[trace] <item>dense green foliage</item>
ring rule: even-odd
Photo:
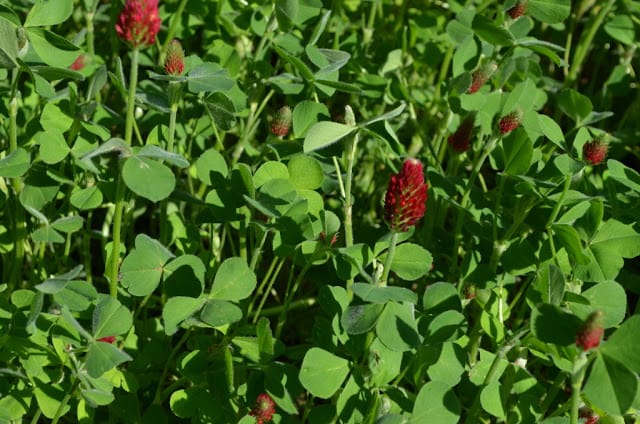
[[[638,315],[640,235],[640,92],[638,88],[640,1],[623,0],[433,1],[287,0],[264,1],[160,0],[158,34],[154,12],[119,18],[125,2],[89,0],[0,0],[0,267],[0,422],[133,422],[260,423],[256,399],[275,402],[275,423],[578,423],[597,413],[602,423],[640,422],[640,319]],[[395,216],[391,231],[385,219],[385,191],[408,157],[421,161],[428,190],[425,216],[414,226]],[[412,200],[405,187],[423,183],[414,175],[394,184],[394,199]],[[422,215],[421,205],[412,204],[412,214]]]

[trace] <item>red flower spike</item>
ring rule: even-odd
[[[124,7],[118,18],[115,28],[119,37],[130,44],[135,47],[142,47],[149,46],[155,43],[155,38],[160,29],[161,21],[158,12],[158,0],[126,0]]]
[[[277,112],[272,122],[270,127],[271,131],[274,135],[282,137],[286,136],[289,132],[292,120],[292,114],[291,109],[287,106],[282,106]]]
[[[85,65],[84,59],[84,55],[82,54],[81,53],[69,67],[71,70],[75,71],[79,71],[83,69]]]
[[[517,4],[505,12],[514,20],[525,14],[525,13],[527,9],[527,0],[520,0],[516,3]]]
[[[454,133],[449,136],[448,141],[449,146],[455,151],[460,153],[464,152],[468,150],[470,146],[475,122],[475,114],[470,114],[460,123],[457,129]]]
[[[501,118],[498,125],[501,134],[506,134],[514,130],[520,126],[522,117],[522,113],[518,111],[514,111],[506,115]]]
[[[173,39],[168,45],[164,65],[165,72],[169,75],[178,76],[182,74],[184,70],[184,52],[182,48],[181,44],[177,39]]]
[[[608,148],[606,144],[601,141],[596,139],[584,144],[583,147],[583,159],[588,163],[592,165],[597,165],[601,163],[605,160],[607,154]]]
[[[602,321],[603,313],[600,311],[593,311],[577,332],[576,341],[576,345],[585,351],[598,347],[604,333],[604,329]]]
[[[107,343],[112,344],[116,341],[116,337],[114,336],[108,336],[97,339],[97,341],[98,341]]]
[[[398,174],[391,176],[385,197],[385,219],[388,223],[391,231],[406,231],[411,227],[415,225],[417,221],[423,217],[426,209],[427,192],[428,186],[424,181],[423,166],[419,160],[415,159],[407,159],[404,163],[402,168]]]
[[[249,415],[255,417],[256,421],[256,424],[263,424],[269,422],[272,418],[275,413],[275,403],[271,397],[267,393],[263,393],[257,396],[255,407],[249,412]]]
[[[491,62],[473,72],[472,75],[472,82],[467,92],[468,94],[472,94],[478,91],[491,77],[497,69],[497,65],[495,63]]]

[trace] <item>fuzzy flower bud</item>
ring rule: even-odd
[[[527,0],[518,0],[518,1],[515,6],[511,7],[513,8],[508,9],[506,13],[514,20],[520,17],[521,16],[526,12],[527,8]]]
[[[520,126],[522,117],[522,112],[518,111],[514,111],[506,115],[501,118],[498,125],[500,133],[504,135],[514,130]]]
[[[392,176],[389,182],[385,198],[385,219],[388,223],[391,231],[406,231],[425,215],[427,194],[428,185],[424,182],[423,165],[418,159],[407,159],[399,173]]]
[[[254,417],[256,421],[256,424],[263,424],[271,421],[272,417],[275,413],[275,403],[271,397],[267,393],[263,393],[257,396],[255,407],[250,411],[249,415]]]
[[[97,341],[113,344],[115,342],[116,338],[115,336],[108,336],[97,339]]]
[[[579,329],[576,336],[576,345],[585,351],[598,347],[604,332],[603,321],[603,313],[600,311],[593,311]]]
[[[601,163],[605,160],[608,150],[608,146],[600,140],[596,139],[584,144],[583,147],[583,159],[588,163],[592,165],[597,165]]]
[[[449,136],[448,141],[449,146],[455,151],[461,153],[466,151],[469,149],[473,132],[475,121],[475,114],[470,114],[460,123],[457,129],[454,133]]]
[[[287,106],[282,106],[277,112],[272,122],[270,127],[271,131],[274,135],[283,137],[287,135],[289,132],[292,120],[292,113],[291,109]]]
[[[184,52],[182,48],[181,44],[177,39],[173,39],[168,45],[164,65],[165,72],[169,75],[178,76],[182,74],[184,70]]]
[[[495,72],[497,70],[497,66],[494,62],[490,62],[476,70],[472,74],[472,81],[467,93],[472,94],[478,91],[491,77]]]
[[[149,46],[155,43],[155,38],[160,29],[161,21],[158,12],[158,0],[126,0],[124,7],[118,18],[115,28],[117,33],[120,38],[129,43],[134,47],[142,47]]]

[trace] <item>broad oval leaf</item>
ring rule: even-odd
[[[153,202],[157,202],[166,199],[174,190],[176,181],[173,172],[166,166],[156,161],[146,157],[136,156],[132,156],[126,160],[122,170],[122,176],[124,181],[128,188],[138,195],[147,199]]]
[[[301,384],[313,395],[323,399],[327,399],[334,395],[341,386],[349,371],[348,361],[320,348],[313,347],[306,353],[302,363],[299,376]]]
[[[233,301],[238,301],[246,298],[251,295],[257,283],[256,277],[254,273],[249,267],[244,259],[238,257],[226,259],[220,266],[216,274],[209,298]]]
[[[330,121],[321,121],[312,126],[307,133],[304,142],[304,152],[307,153],[327,147],[335,143],[355,131],[358,128]]]

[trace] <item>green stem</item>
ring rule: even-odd
[[[132,141],[133,128],[135,117],[134,118],[135,104],[135,97],[137,85],[138,75],[139,51],[139,47],[134,47],[132,51],[131,65],[129,82],[129,86],[127,104],[127,109],[125,127],[125,143],[130,146]]]
[[[23,265],[25,252],[26,228],[26,221],[25,212],[19,200],[19,195],[23,187],[23,182],[21,177],[11,179],[11,183],[13,190],[13,227],[14,255],[10,266],[9,283],[10,292],[19,285],[22,278]],[[9,153],[13,152],[18,149],[17,136],[17,120],[19,97],[20,93],[17,89],[20,72],[17,67],[12,73],[12,95],[9,104]]]
[[[563,186],[563,190],[559,198],[554,207],[545,227],[549,229],[556,219],[563,204],[566,195],[570,187],[571,181],[571,176],[566,176],[564,182]]]
[[[153,401],[153,404],[159,405],[162,401],[162,386],[165,380],[168,373],[173,360],[176,355],[187,340],[191,333],[191,330],[186,330],[178,342],[173,348],[166,362],[159,380],[156,389]]]
[[[581,352],[574,360],[574,362],[571,377],[571,390],[572,388],[571,401],[570,424],[578,424],[579,410],[581,400],[580,393],[587,368],[588,360],[585,352]]]
[[[582,68],[583,63],[590,48],[594,38],[598,30],[601,26],[605,18],[614,4],[616,0],[608,0],[605,6],[601,8],[595,19],[591,20],[585,36],[581,37],[573,58],[567,78],[565,81],[566,86],[574,84]]]
[[[121,173],[121,165],[119,165],[116,187],[115,209],[113,221],[112,242],[112,248],[108,264],[108,274],[110,293],[111,297],[116,297],[118,288],[118,275],[123,212],[124,208],[125,186]],[[129,146],[131,145],[133,130],[135,102],[135,97],[138,75],[139,49],[134,46],[132,53],[129,86],[125,127],[125,143]]]
[[[87,213],[87,217],[85,223],[86,229],[83,234],[83,247],[84,267],[86,276],[86,280],[88,284],[93,285],[92,272],[92,268],[91,245],[92,223],[92,212],[90,209]]]
[[[477,160],[467,183],[463,196],[461,200],[455,227],[453,245],[451,253],[451,258],[450,281],[457,277],[458,270],[458,250],[460,245],[462,228],[465,221],[467,209],[469,202],[471,192],[476,179],[484,163],[495,147],[499,138],[494,136],[487,144],[484,150]],[[462,290],[462,283],[457,286],[460,294]]]
[[[253,322],[256,323],[261,314],[261,311],[278,276],[285,261],[285,258],[278,258],[273,260],[256,293],[258,295],[262,295],[260,302],[254,316]],[[253,303],[248,307],[247,317],[251,314],[253,307]],[[268,281],[268,283],[266,290],[264,289]]]
[[[79,379],[76,378],[70,390],[66,393],[58,407],[56,411],[52,420],[52,424],[57,424],[63,414],[64,410],[76,389],[79,383]]]
[[[384,265],[382,277],[378,283],[379,286],[383,287],[387,285],[391,267],[398,239],[398,232],[392,231],[387,252],[387,256]]]
[[[344,226],[345,224],[345,247],[349,247],[353,245],[354,241],[352,219],[352,210],[353,202],[351,190],[352,190],[353,174],[353,165],[354,165],[358,139],[358,134],[356,133],[351,141],[347,145],[348,152],[347,153],[347,167],[345,179],[345,203],[344,207],[345,219]]]
[[[287,313],[292,301],[295,294],[298,290],[301,283],[306,273],[310,268],[313,261],[314,260],[310,260],[302,269],[291,286],[291,279],[290,277],[285,298],[283,308],[279,316],[278,321],[276,328],[275,334],[275,338],[279,339],[282,333],[287,317]]]
[[[292,301],[288,307],[289,312],[290,311],[298,309],[306,309],[316,304],[318,300],[315,298],[306,298]],[[264,317],[267,316],[271,316],[280,314],[284,310],[284,305],[274,306],[275,307],[267,308],[263,309],[259,315]],[[257,320],[254,321],[257,322]]]
[[[169,153],[173,153],[174,145],[176,122],[178,107],[177,99],[172,99],[169,123],[169,130],[167,142],[167,150]],[[160,205],[160,241],[164,246],[168,246],[169,241],[168,238],[168,231],[167,208],[168,204],[167,199],[163,199]],[[169,87],[170,97],[176,95],[175,91],[180,89],[178,83],[171,81]]]

